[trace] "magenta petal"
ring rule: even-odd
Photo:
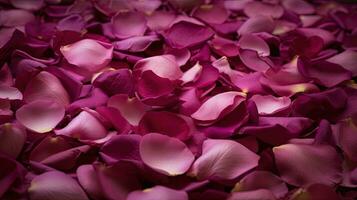
[[[280,5],[276,5],[265,3],[254,1],[247,3],[244,8],[244,13],[249,17],[255,17],[259,15],[268,16],[274,18],[279,18],[283,15],[284,11],[282,7]]]
[[[280,198],[284,197],[288,192],[288,189],[285,183],[279,177],[268,171],[256,171],[251,173],[246,176],[236,184],[233,190],[235,192],[246,191],[250,191],[260,189],[265,189],[269,190],[273,193],[275,197]]]
[[[25,0],[10,0],[10,3],[15,7],[20,9],[31,10],[38,10],[43,6],[44,2],[44,0],[33,0],[29,1]]]
[[[239,143],[229,140],[220,140],[208,139],[204,141],[203,146],[202,154],[194,163],[191,168],[190,173],[191,174],[199,179],[220,180],[229,180],[234,179],[238,177],[248,171],[254,168],[258,165],[259,156],[254,153]]]
[[[36,75],[27,85],[23,95],[24,95],[24,100],[27,102],[32,102],[38,100],[45,100],[43,99],[54,101],[66,106],[70,102],[68,93],[67,92],[63,86],[58,78],[50,73],[43,71]]]
[[[57,171],[53,171],[51,172],[47,172],[43,174],[37,176],[33,179],[29,188],[28,187],[28,192],[31,200],[88,200],[88,197],[77,182],[69,176],[61,172]]]
[[[327,200],[325,199],[334,200],[341,200],[341,199],[340,195],[336,194],[335,190],[334,188],[327,185],[321,184],[314,184],[310,185],[306,188],[302,188],[298,190],[292,195],[291,200]]]
[[[185,21],[181,21],[173,25],[164,35],[165,38],[168,43],[171,47],[181,49],[181,48],[190,47],[197,45],[209,39],[215,33],[210,28],[196,24]]]
[[[271,33],[274,29],[274,22],[271,17],[259,15],[251,18],[250,18],[242,24],[242,25],[237,31],[239,35],[243,35],[246,34],[264,32]]]
[[[195,112],[191,115],[192,118],[201,122],[205,123],[209,123],[219,118],[233,110],[239,103],[245,100],[245,93],[235,92],[231,91],[233,92],[227,92],[218,94],[210,98],[202,104],[200,108]]]
[[[133,95],[134,91],[134,82],[132,74],[130,70],[126,69],[120,69],[116,70],[112,70],[106,71],[102,73],[94,80],[93,85],[100,88],[110,96],[117,94],[124,94]]]
[[[78,181],[83,188],[90,197],[94,199],[104,199],[104,196],[95,170],[93,166],[94,165],[81,165],[81,166],[77,168],[76,172],[78,180]]]
[[[158,41],[159,41],[159,38],[155,35],[150,35],[146,36],[139,36],[133,37],[119,41],[114,42],[113,44],[115,49],[120,50],[132,52],[141,52],[146,50],[153,42]]]
[[[127,200],[160,200],[158,199],[167,200],[188,200],[188,196],[186,192],[172,189],[162,186],[155,186],[155,187],[144,189],[146,190],[140,191],[134,191],[129,194],[127,198]]]
[[[270,54],[270,50],[268,44],[261,38],[252,34],[246,34],[248,35],[243,35],[240,39],[238,43],[240,48],[245,49],[252,50],[257,52],[259,56],[269,56]]]
[[[237,44],[236,43],[236,42],[223,38],[219,37],[215,37],[211,42],[211,46],[213,47],[214,51],[216,51],[219,55],[224,56],[230,57],[237,56],[239,53],[239,49]]]
[[[357,129],[357,123],[356,119],[350,118],[348,118],[344,120],[339,122],[338,124],[334,126],[334,131],[338,142],[341,148],[344,152],[346,156],[350,160],[357,162],[357,135],[355,134]]]
[[[191,165],[194,160],[194,156],[191,151],[187,148],[185,144],[179,140],[171,137],[156,133],[151,133],[144,135],[140,144],[140,154],[142,159],[145,164],[157,171],[166,175],[175,176],[183,174],[189,169]]]
[[[276,161],[277,167],[281,175],[281,178],[286,182],[292,185],[298,186],[302,186],[314,183],[320,183],[330,185],[337,183],[341,180],[341,172],[342,166],[341,160],[339,156],[334,148],[328,145],[318,145],[296,144],[287,144],[276,147],[274,147],[273,150]]]
[[[257,107],[259,114],[264,115],[266,115],[273,114],[286,109],[290,106],[291,102],[290,98],[286,97],[275,97],[271,95],[263,95],[265,96],[259,95],[255,95],[251,97],[251,100],[254,101]]]
[[[122,39],[123,39],[135,36],[142,36],[145,32],[147,28],[146,24],[146,20],[143,14],[139,12],[135,12],[123,11],[124,12],[120,12],[113,17],[112,20],[112,29],[113,33],[117,38]]]
[[[5,124],[0,125],[0,152],[13,158],[16,158],[20,153],[25,143],[26,139],[26,134],[25,130],[16,124],[5,123]]]
[[[54,132],[58,135],[63,135],[80,139],[81,140],[94,140],[101,139],[107,136],[107,131],[100,121],[97,118],[87,111],[82,111],[73,119],[71,120],[67,126]]]
[[[40,101],[35,101],[25,105],[18,109],[16,113],[16,119],[23,125],[27,128],[31,130],[39,133],[43,133],[48,132],[54,129],[57,125],[63,118],[65,113],[65,108],[61,105],[57,103],[49,101],[39,100]]]
[[[138,132],[142,134],[153,133],[159,133],[185,141],[191,137],[194,125],[192,119],[182,115],[175,114],[170,112],[162,111],[149,111],[144,114],[138,126]],[[166,123],[160,123],[164,121]]]
[[[256,190],[240,192],[236,192],[232,193],[230,197],[227,200],[265,200],[277,200],[277,199],[272,192],[266,189],[260,189]]]
[[[119,134],[126,134],[130,132],[131,126],[127,121],[116,108],[107,107],[101,106],[103,107],[98,107],[97,106],[96,111],[107,120],[109,121],[112,126],[116,129],[118,135]]]
[[[240,49],[240,57],[242,61],[249,69],[259,72],[264,72],[271,68],[273,65],[273,63],[268,59],[270,58],[264,58],[259,56],[258,52],[251,50]]]
[[[75,65],[91,72],[95,72],[105,67],[109,63],[112,58],[113,50],[113,46],[110,44],[91,39],[84,39],[75,43],[64,46],[62,46],[60,50],[63,55],[67,61],[71,64]]]
[[[198,18],[208,23],[219,24],[221,24],[226,21],[229,16],[229,14],[228,12],[223,6],[219,5],[213,5],[205,4],[207,5],[202,5],[195,10],[193,14],[193,16]]]
[[[283,2],[282,0],[282,5],[288,10],[290,10],[296,13],[301,15],[306,14],[313,14],[315,11],[314,7],[310,4],[307,2],[303,0],[284,0]]]
[[[4,85],[0,85],[0,99],[18,100],[22,100],[23,96],[20,91],[16,88]]]
[[[337,64],[341,66],[352,73],[353,77],[357,75],[357,68],[355,67],[357,64],[357,51],[347,50],[330,58],[325,61],[327,61],[331,63]]]
[[[14,9],[10,10],[1,10],[0,13],[0,26],[7,27],[13,27],[25,25],[25,24],[34,20],[35,18],[35,16],[30,12],[25,10],[17,9]]]

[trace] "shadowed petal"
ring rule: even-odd
[[[26,134],[25,130],[18,125],[16,124],[5,123],[5,124],[0,125],[0,152],[12,157],[12,158],[16,158],[20,153],[26,140]]]

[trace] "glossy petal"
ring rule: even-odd
[[[23,125],[27,128],[31,130],[39,133],[43,133],[48,132],[54,129],[57,125],[63,118],[65,113],[65,110],[63,106],[57,103],[49,101],[35,101],[21,107],[21,108],[17,110],[16,115],[17,120]]]
[[[286,109],[290,106],[291,102],[290,98],[284,97],[276,97],[269,95],[261,96],[263,95],[255,95],[251,97],[251,100],[254,101],[257,107],[259,114],[264,115],[266,115],[273,114]]]
[[[159,172],[170,176],[174,176],[183,174],[189,169],[191,165],[194,160],[194,156],[190,150],[186,146],[186,145],[179,140],[171,137],[160,134],[155,133],[151,133],[143,136],[142,140],[140,144],[140,154],[142,159],[144,163],[153,169]]]

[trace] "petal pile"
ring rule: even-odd
[[[353,0],[0,0],[0,199],[59,200],[240,200],[353,200],[357,198],[357,5]]]

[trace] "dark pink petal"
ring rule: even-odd
[[[257,52],[259,56],[269,56],[270,54],[270,50],[268,44],[261,38],[252,34],[248,34],[246,35],[242,35],[238,43],[240,48],[245,49],[252,50]]]
[[[85,22],[82,16],[75,14],[76,15],[71,15],[65,18],[64,18],[60,21],[58,23],[56,27],[58,30],[63,31],[70,31],[81,32],[85,27]]]
[[[29,22],[33,21],[35,19],[34,15],[30,12],[25,10],[17,9],[14,9],[10,10],[1,10],[0,13],[0,25],[4,27],[11,27],[22,26]]]
[[[84,86],[89,86],[89,92],[84,97],[77,100],[70,104],[67,110],[69,113],[74,112],[80,110],[85,107],[92,108],[93,108],[104,105],[107,103],[108,97],[102,90],[98,88],[92,87],[92,85],[86,85]],[[83,91],[85,89],[82,89],[82,93]]]
[[[238,177],[248,171],[254,168],[258,165],[259,156],[252,152],[248,149],[242,145],[234,141],[228,140],[220,140],[208,139],[204,141],[203,146],[202,154],[194,163],[191,168],[190,173],[191,174],[199,179],[220,180],[229,180],[234,179]]]
[[[175,80],[180,78],[182,76],[182,72],[179,67],[174,56],[170,55],[161,55],[159,56],[149,57],[141,60],[135,64],[134,69],[134,75],[140,76],[140,74],[146,71],[151,71],[156,75],[162,78],[167,78],[171,80]]]
[[[141,135],[130,134],[128,135],[120,135],[114,136],[107,142],[102,146],[100,154],[104,160],[108,163],[111,163],[122,160],[130,160],[139,161],[141,160],[139,151],[139,147],[141,139]]]
[[[240,52],[240,58],[245,65],[250,69],[259,72],[264,72],[274,66],[274,64],[267,58],[263,59],[263,58],[259,56],[258,52],[257,52],[253,50],[247,50],[241,49]]]
[[[323,29],[317,28],[298,28],[297,31],[299,33],[306,37],[318,36],[319,37],[323,39],[325,45],[327,45],[335,41],[335,36],[329,31]]]
[[[204,4],[199,7],[194,11],[193,16],[198,18],[208,23],[219,24],[221,24],[226,21],[229,16],[229,14],[227,10],[222,6],[220,5],[208,4]]]
[[[17,100],[22,100],[23,97],[21,93],[17,88],[4,85],[0,85],[0,99]]]
[[[254,171],[246,176],[236,184],[233,190],[235,192],[248,191],[252,191],[260,189],[265,189],[269,190],[273,193],[276,198],[281,198],[285,196],[288,192],[288,189],[285,183],[279,177],[268,171]]]
[[[15,7],[20,9],[31,10],[38,10],[43,6],[44,2],[43,0],[34,0],[30,1],[24,0],[10,0],[10,3]]]
[[[6,156],[0,155],[0,163],[1,161],[0,170],[0,198],[2,198],[6,199],[6,197],[2,196],[9,190],[13,189],[15,191],[19,184],[23,184],[23,180],[26,173],[26,171],[24,167],[19,163],[17,161]]]
[[[94,168],[93,165],[81,165],[81,166],[77,168],[76,172],[77,178],[79,183],[85,191],[91,198],[96,199],[104,199],[104,196],[102,191],[101,186],[99,182],[98,177]]]
[[[26,139],[26,134],[25,130],[18,125],[16,124],[5,123],[5,124],[0,125],[0,153],[2,153],[11,157],[15,159],[20,153],[25,143]]]
[[[216,51],[219,55],[224,56],[230,57],[237,56],[239,53],[239,49],[237,44],[236,43],[236,42],[223,38],[219,37],[215,37],[212,41],[211,39],[211,45],[215,52]]]
[[[44,72],[41,72],[33,78],[31,80],[27,85],[23,95],[24,95],[24,100],[27,102],[32,102],[38,100],[48,100],[57,102],[65,106],[69,104],[70,100],[69,101],[69,96],[67,92],[57,77],[47,72],[43,71]]]
[[[348,159],[357,162],[357,145],[356,147],[357,141],[357,136],[356,132],[357,128],[357,123],[356,119],[352,118],[348,118],[344,120],[339,122],[338,124],[334,126],[334,129],[333,129],[337,139],[337,141]]]
[[[118,135],[119,134],[126,134],[130,132],[131,130],[131,126],[128,122],[121,114],[118,110],[114,108],[101,106],[96,108],[96,111],[104,118],[116,129]]]
[[[17,110],[16,115],[16,119],[23,125],[27,128],[33,131],[40,133],[45,133],[50,131],[54,129],[57,125],[63,118],[65,113],[65,108],[61,105],[55,102],[48,101],[42,100],[34,101],[21,107],[21,108]]]
[[[180,21],[172,26],[164,35],[165,38],[169,45],[174,48],[179,48],[191,47],[199,44],[209,39],[214,33],[210,28],[192,23],[185,21]]]
[[[155,133],[159,133],[170,136],[170,137],[174,137],[183,141],[184,141],[190,138],[194,127],[192,119],[185,116],[165,111],[147,111],[144,115],[140,121],[138,127],[138,132],[142,134]],[[160,123],[164,121],[166,123]]]
[[[267,16],[275,18],[279,18],[283,15],[284,11],[284,9],[279,5],[273,5],[271,4],[254,1],[247,3],[244,8],[244,13],[249,17],[255,17],[259,15]]]
[[[127,200],[157,200],[161,199],[180,200],[188,200],[188,196],[186,192],[172,189],[162,186],[153,186],[155,187],[144,189],[146,190],[140,191],[134,191],[129,194],[127,198]]]
[[[276,113],[286,109],[290,106],[291,102],[290,98],[286,97],[275,97],[271,95],[263,95],[265,96],[259,95],[253,95],[250,100],[254,101],[257,107],[259,114],[263,115],[267,115]]]
[[[277,200],[277,199],[272,192],[266,189],[260,189],[256,190],[240,192],[233,192],[229,198],[226,200]]]
[[[63,135],[71,137],[80,139],[81,140],[96,140],[101,139],[107,136],[107,131],[100,121],[97,118],[87,111],[82,111],[74,118],[70,121],[68,125],[61,129],[54,131],[58,135]]]
[[[114,49],[119,50],[133,52],[141,52],[146,50],[153,42],[158,41],[159,41],[159,38],[155,35],[149,35],[147,36],[137,36],[126,39],[119,41],[117,41],[113,43],[114,47]]]
[[[115,95],[110,98],[107,103],[108,107],[112,107],[117,109],[121,114],[130,124],[134,125],[138,125],[138,124],[148,107],[143,104],[135,97],[131,98],[126,95],[118,94],[120,95]]]
[[[95,164],[94,166],[97,176],[99,180],[99,184],[101,187],[106,198],[104,199],[119,199],[117,200],[125,199],[130,192],[140,189],[140,183],[138,179],[138,171],[134,164],[127,162],[119,162],[111,166],[107,166],[100,164]]]
[[[291,31],[295,30],[298,26],[294,23],[288,22],[290,21],[282,20],[276,20],[275,23],[275,27],[273,33],[275,35],[282,35]]]
[[[47,172],[37,176],[33,179],[29,188],[28,187],[28,192],[31,200],[89,200],[86,194],[75,180],[69,176],[61,172],[57,171],[50,171],[52,172]]]
[[[50,156],[67,150],[71,148],[72,146],[62,137],[47,136],[37,145],[33,148],[29,157],[29,160],[33,161],[40,162]]]
[[[339,156],[334,148],[328,145],[318,145],[296,144],[286,144],[276,147],[274,147],[273,150],[276,161],[277,167],[282,179],[286,182],[292,185],[297,186],[303,186],[308,185],[314,183],[320,183],[324,184],[331,185],[338,183],[341,179],[341,173],[342,165],[341,160]]]
[[[250,18],[246,21],[240,27],[237,32],[239,35],[243,35],[247,34],[263,32],[271,33],[274,29],[274,23],[273,19],[267,16],[257,15],[259,16],[257,16]]]
[[[191,115],[192,118],[203,123],[210,123],[222,117],[233,110],[233,109],[243,101],[245,100],[245,93],[235,92],[231,91],[233,92],[227,92],[218,94],[210,98],[204,102],[198,110]]]
[[[194,160],[194,156],[191,151],[187,148],[185,144],[179,140],[168,136],[156,133],[150,133],[145,135],[144,135],[140,144],[140,154],[142,159],[144,163],[153,169],[163,174],[171,176],[175,176],[183,174],[189,169],[191,165]]]
[[[352,73],[353,77],[357,75],[357,68],[355,67],[357,64],[357,51],[347,50],[330,58],[325,61],[327,61],[341,66]]]
[[[330,63],[325,61],[321,61],[313,63],[309,63],[309,61],[305,61],[301,59],[299,59],[298,64],[298,68],[301,73],[302,74],[306,77],[313,79],[315,82],[326,87],[331,87],[335,86],[344,81],[348,80],[352,78],[352,76],[351,72],[345,69],[339,65],[338,64]]]
[[[307,2],[303,0],[284,0],[283,2],[282,0],[282,5],[286,8],[284,9],[290,10],[296,13],[301,15],[304,14],[313,14],[315,12],[315,8],[310,4]]]
[[[95,72],[105,67],[109,63],[112,58],[113,51],[113,47],[111,44],[91,39],[84,39],[75,43],[64,46],[62,46],[60,50],[63,55],[67,61],[71,64],[79,67],[91,72]]]
[[[298,190],[294,193],[290,199],[293,200],[327,200],[325,199],[334,200],[341,200],[341,198],[337,193],[336,195],[335,189],[329,186],[322,184],[312,184],[306,188],[302,188]]]
[[[134,82],[131,71],[127,69],[120,69],[116,70],[112,70],[106,71],[102,73],[94,80],[93,85],[100,88],[110,96],[117,94],[127,94],[131,96],[133,95],[134,91]]]
[[[112,18],[111,26],[112,24],[112,31],[115,37],[120,38],[118,39],[123,39],[135,36],[142,36],[145,32],[147,28],[146,24],[146,20],[143,14],[139,12],[123,11],[118,13]]]

